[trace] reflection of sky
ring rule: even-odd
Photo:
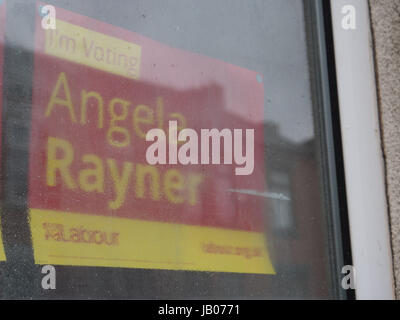
[[[94,7],[92,1],[73,2],[64,0],[50,2],[106,22],[131,30],[158,41],[180,49],[199,53],[259,72],[264,78],[265,88],[266,120],[277,123],[283,136],[295,142],[301,142],[314,136],[309,88],[303,12],[303,4],[301,0],[246,0],[201,0],[173,0],[161,1],[157,0],[117,1],[97,0]]]

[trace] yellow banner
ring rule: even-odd
[[[4,250],[3,242],[2,238],[1,225],[1,220],[0,223],[0,261],[6,261],[6,258]]]
[[[35,263],[42,264],[117,267],[153,269],[204,271],[263,274],[275,274],[267,249],[266,240],[264,234],[260,233],[196,226],[98,216],[47,210],[31,209],[30,213]]]
[[[104,71],[133,79],[138,79],[140,74],[141,52],[141,46],[136,44],[100,33],[56,19],[56,30],[46,30],[45,45],[45,53],[80,64]]]

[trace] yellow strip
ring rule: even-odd
[[[50,29],[46,31],[45,52],[50,55],[111,73],[138,80],[140,72],[141,52],[141,46],[113,37],[109,36],[56,19],[56,30]]]
[[[205,271],[262,274],[275,274],[266,246],[265,236],[261,233],[238,231],[215,228],[174,224],[88,215],[47,210],[31,209],[30,211],[35,263],[40,264],[117,267],[155,269]]]
[[[5,255],[3,243],[2,239],[1,226],[1,220],[0,223],[0,261],[6,261],[6,257]]]

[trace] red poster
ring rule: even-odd
[[[132,32],[56,7],[56,29],[43,30],[39,16],[36,25],[34,85],[32,113],[29,195],[35,256],[37,263],[115,266],[143,268],[260,273],[274,273],[268,254],[264,232],[265,198],[234,192],[240,190],[265,191],[263,123],[264,113],[263,85],[257,73],[216,59],[174,48]],[[191,128],[200,133],[202,129],[255,129],[254,170],[250,176],[235,176],[235,165],[148,165],[145,153],[150,144],[144,139],[148,130],[158,128],[168,131],[168,123],[173,120],[178,122],[178,129]]]

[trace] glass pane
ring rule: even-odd
[[[50,294],[58,298],[329,298],[336,297],[337,288],[332,271],[335,265],[331,247],[331,214],[326,198],[329,183],[324,176],[325,160],[319,146],[323,143],[319,121],[322,108],[313,89],[317,77],[312,70],[315,40],[306,31],[312,20],[300,0],[204,1],[159,0],[111,1],[48,1],[50,8],[39,2],[17,0],[7,4],[7,34],[4,79],[6,126],[4,130],[7,154],[4,179],[3,237],[7,261],[0,267],[11,275],[5,296],[43,297],[47,294],[40,286],[42,265],[54,265],[57,272],[57,289]],[[11,283],[22,283],[21,276],[32,279],[32,284],[15,289]],[[11,271],[13,265],[19,266],[20,273]],[[20,34],[12,29],[19,25]]]

